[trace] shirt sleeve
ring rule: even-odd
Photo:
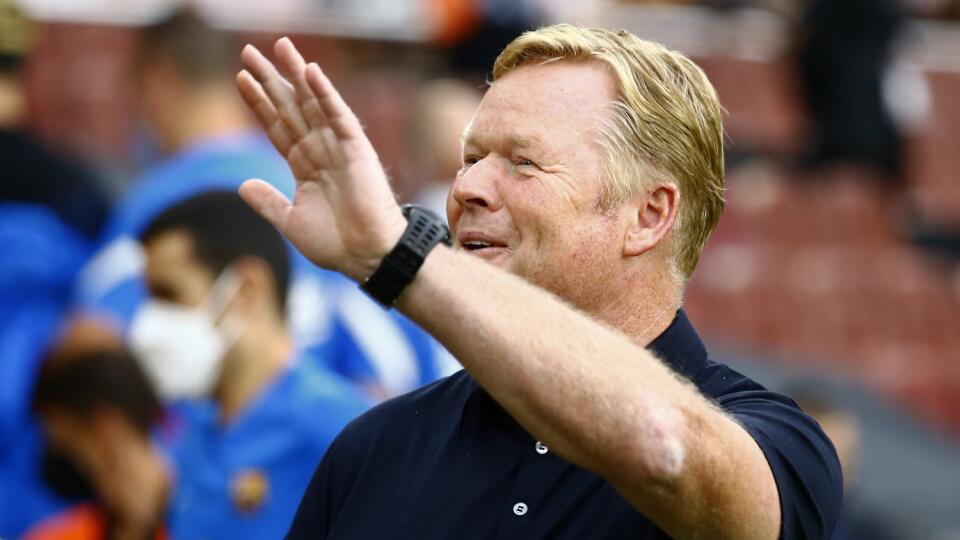
[[[842,472],[835,449],[818,424],[808,416],[788,396],[760,389],[741,391],[726,395],[718,399],[718,403],[728,412],[734,416],[755,440],[765,455],[774,476],[778,488],[781,510],[781,540],[829,539],[838,516],[842,499]]]

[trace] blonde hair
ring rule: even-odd
[[[613,208],[627,197],[656,182],[674,182],[682,195],[674,236],[673,272],[684,282],[691,276],[706,241],[718,222],[724,206],[723,134],[720,105],[716,92],[701,69],[688,58],[659,44],[643,40],[627,32],[583,28],[562,24],[526,32],[511,42],[497,57],[493,71],[494,81],[517,67],[532,62],[543,63],[562,60],[597,60],[609,66],[617,83],[618,93],[610,115],[601,123],[599,141],[606,153],[606,182],[601,206]]]

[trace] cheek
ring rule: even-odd
[[[459,219],[462,214],[462,210],[454,198],[453,193],[453,189],[449,189],[446,201],[446,215],[449,226],[455,238]]]

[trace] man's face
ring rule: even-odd
[[[492,84],[465,135],[462,170],[458,175],[448,199],[448,217],[458,247],[554,292],[587,310],[597,300],[597,290],[608,288],[622,254],[622,218],[615,212],[600,212],[604,152],[597,142],[598,123],[609,114],[614,95],[613,79],[602,66],[591,62],[558,62],[519,67]]]
[[[188,232],[174,229],[163,233],[150,240],[145,246],[146,256],[146,283],[151,296],[157,299],[175,303],[188,307],[196,307],[203,301],[215,278],[210,270],[199,263],[193,255],[193,244]]]
[[[108,464],[104,462],[105,454],[102,442],[97,437],[89,421],[61,407],[55,407],[41,415],[43,425],[51,446],[57,449],[70,459],[91,481],[98,482]]]

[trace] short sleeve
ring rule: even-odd
[[[781,540],[829,539],[838,516],[842,499],[842,472],[836,452],[831,442],[815,421],[808,416],[787,396],[764,390],[746,390],[725,395],[717,399],[718,403],[739,421],[761,448],[772,470],[778,489],[781,508]]]

